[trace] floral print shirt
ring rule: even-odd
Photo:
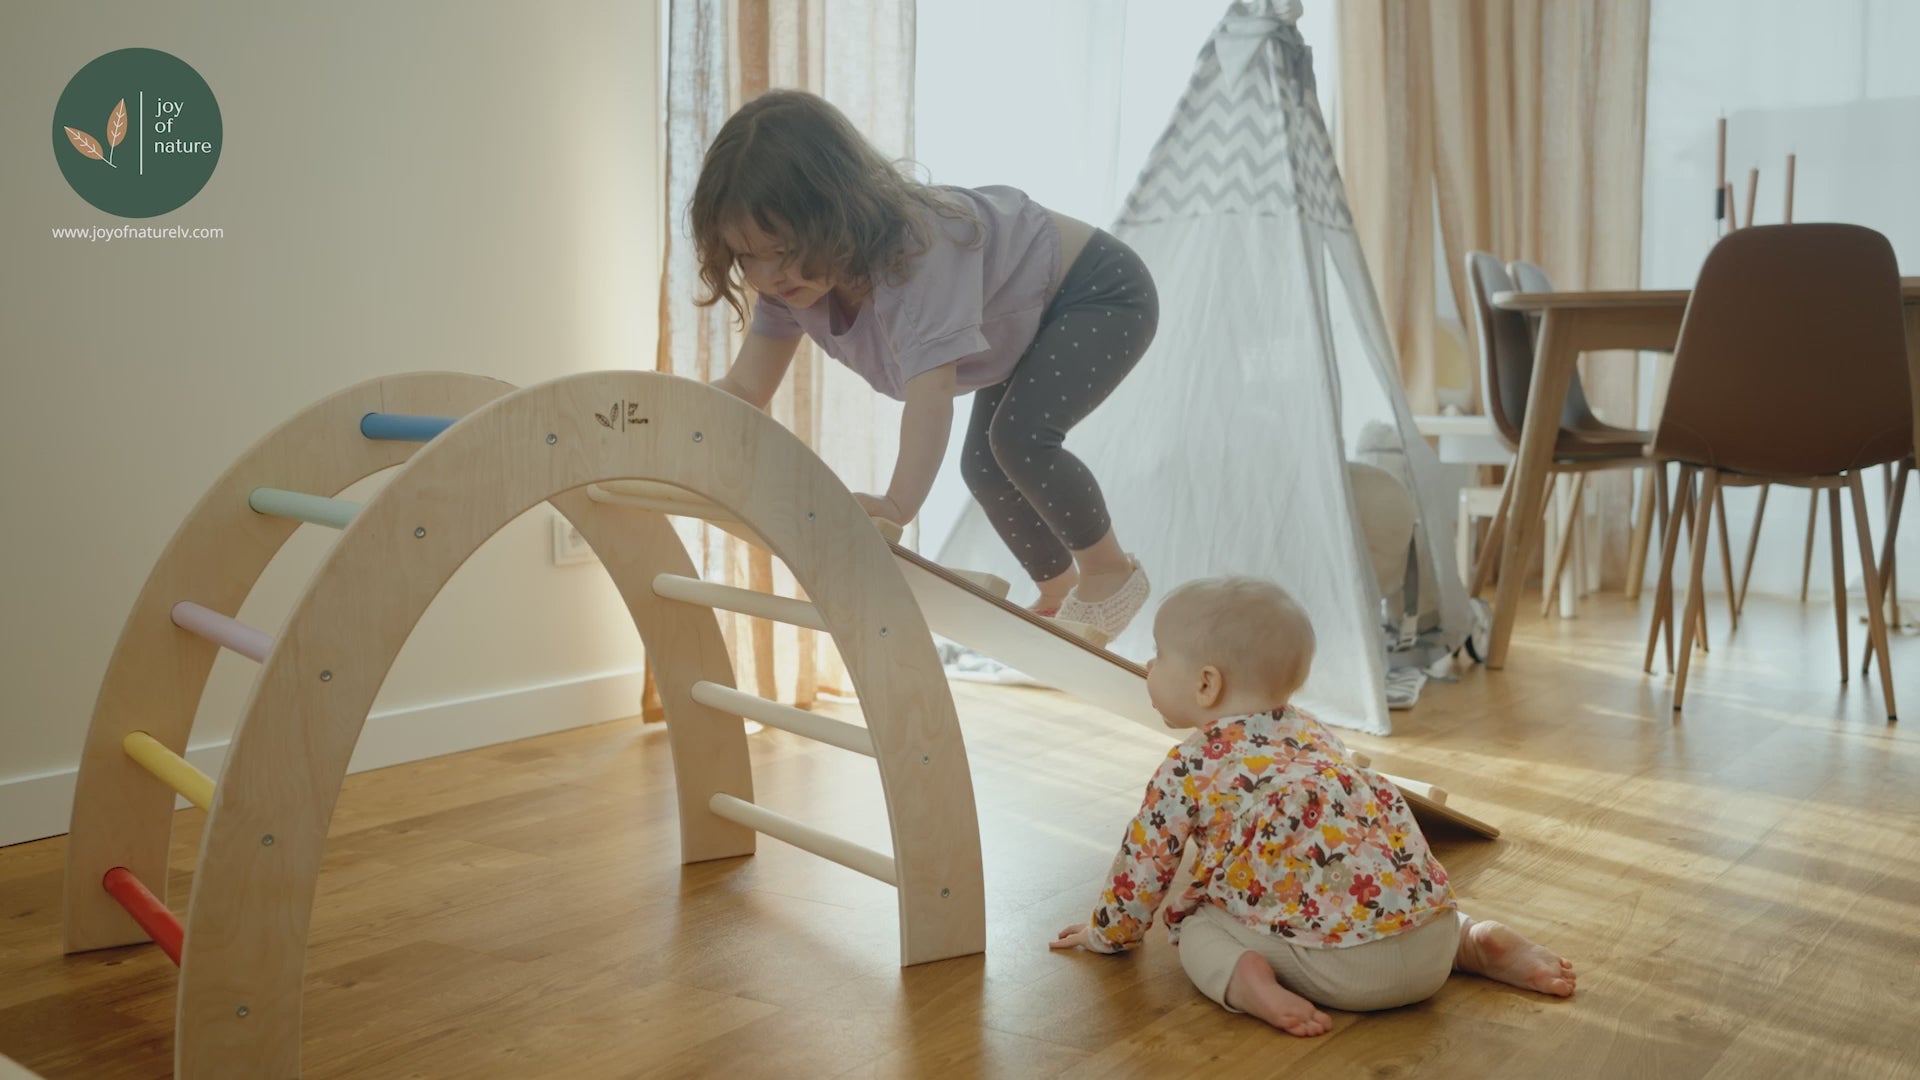
[[[1456,906],[1445,871],[1434,857],[1400,793],[1388,780],[1355,764],[1345,746],[1309,714],[1290,706],[1272,713],[1224,719],[1190,736],[1172,751],[1152,777],[1139,815],[1130,823],[1091,923],[1096,950],[1116,953],[1141,943],[1190,843],[1197,844],[1192,884],[1166,912],[1170,940],[1178,942],[1180,921],[1205,904],[1216,904],[1244,923],[1307,947],[1346,947],[1412,930]]]

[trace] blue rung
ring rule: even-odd
[[[365,438],[392,441],[427,442],[431,440],[457,421],[458,417],[447,417],[371,412],[362,417],[359,428]]]

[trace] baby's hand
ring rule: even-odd
[[[1074,926],[1070,926],[1060,931],[1056,939],[1049,943],[1049,948],[1055,950],[1066,950],[1076,948],[1082,948],[1092,951],[1098,951],[1094,945],[1092,926],[1083,923]]]

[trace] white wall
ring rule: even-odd
[[[1920,39],[1920,5],[1900,0],[1654,0],[1650,30],[1641,280],[1647,288],[1690,287],[1714,239],[1715,119],[1729,117],[1728,175],[1744,212],[1748,168],[1761,169],[1755,221],[1762,224],[1782,221],[1785,152],[1797,152],[1795,221],[1848,221],[1886,232],[1906,274],[1920,273],[1920,221],[1910,207],[1919,127],[1920,65],[1913,63],[1913,42]],[[1777,491],[1769,501],[1751,588],[1758,593],[1798,596],[1807,521],[1807,495]],[[1758,496],[1751,488],[1726,494],[1736,548],[1743,548]],[[1823,510],[1815,549],[1812,595],[1829,595],[1827,527]],[[1846,543],[1850,588],[1859,589],[1859,569],[1849,510]],[[1920,528],[1903,529],[1902,562],[1920,560]],[[1875,511],[1873,535],[1881,536],[1879,477],[1868,478]],[[1902,596],[1912,593],[1919,576],[1903,576]],[[1720,588],[1720,574],[1713,572],[1708,587]]]
[[[581,370],[652,364],[660,241],[656,8],[653,3],[581,0],[558,6],[502,2],[116,3],[6,5],[0,12],[0,130],[10,151],[0,157],[0,502],[0,844],[44,831],[74,766],[108,653],[153,560],[202,490],[255,439],[315,399],[371,376],[416,369],[460,369],[526,384]],[[547,510],[503,530],[451,583],[404,649],[375,710],[401,726],[385,732],[381,760],[630,714],[639,639],[598,566],[551,566]],[[186,207],[146,223],[223,227],[225,239],[92,243],[50,238],[52,227],[124,224],[79,200],[54,166],[48,132],[53,105],[70,76],[100,53],[134,44],[174,52],[206,78],[222,108],[226,142],[212,182]],[[332,536],[304,527],[242,610],[248,622],[277,628]],[[218,751],[244,703],[253,664],[223,655],[191,742]]]

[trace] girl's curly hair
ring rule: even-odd
[[[881,155],[837,108],[816,95],[796,90],[773,90],[753,99],[730,117],[707,150],[690,206],[691,228],[706,294],[694,301],[705,308],[724,300],[745,324],[748,287],[738,273],[737,256],[723,236],[725,227],[745,221],[782,240],[804,276],[866,286],[883,279],[895,284],[904,279],[910,259],[928,247],[933,215],[974,222],[977,239],[980,222],[963,206],[915,179]]]

